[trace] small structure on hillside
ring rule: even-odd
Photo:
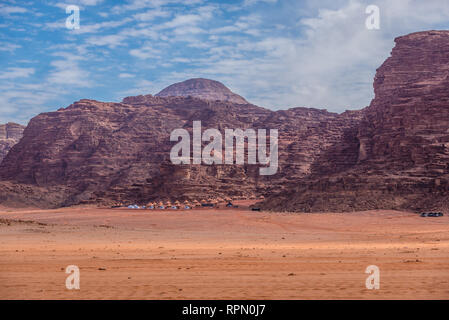
[[[209,200],[211,199],[207,200],[203,200],[201,204],[202,207],[214,207],[213,200]]]
[[[149,202],[146,207],[148,208],[146,209],[154,210],[155,208],[155,204],[153,202]]]

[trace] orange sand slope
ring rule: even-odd
[[[253,212],[243,209],[203,209],[188,211],[154,211],[119,209],[72,208],[54,210],[20,210],[2,208],[0,212],[0,298],[5,299],[449,299],[449,217],[433,218],[422,218],[412,213],[389,211],[373,211],[348,214],[277,214]],[[76,264],[80,269],[80,290],[67,290],[65,267]],[[365,269],[370,265],[377,265],[380,269],[380,290],[367,290]]]

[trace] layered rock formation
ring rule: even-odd
[[[242,97],[234,93],[221,83],[218,81],[200,78],[190,79],[183,82],[173,84],[156,94],[157,97],[166,97],[175,96],[186,97],[190,96],[211,101],[224,101],[239,104],[248,104],[248,102]]]
[[[25,127],[21,125],[14,123],[9,123],[0,125],[0,164],[3,159],[9,151],[22,137]]]
[[[373,209],[399,209],[428,210],[448,208],[449,177],[449,31],[417,33],[398,38],[391,57],[378,69],[374,84],[376,95],[370,106],[362,110],[337,114],[318,109],[296,108],[274,112],[248,103],[229,94],[230,90],[210,80],[196,79],[169,87],[157,96],[149,95],[125,98],[121,103],[107,103],[90,100],[81,100],[64,109],[39,115],[31,120],[21,140],[8,154],[0,166],[0,204],[26,203],[34,205],[55,207],[86,203],[106,204],[131,203],[144,203],[151,200],[205,199],[219,197],[248,198],[263,195],[268,198],[261,206],[270,210],[303,211],[347,211]],[[173,165],[168,157],[175,142],[170,142],[170,135],[173,129],[183,128],[191,132],[193,121],[202,121],[202,128],[231,129],[279,129],[279,170],[274,176],[259,176],[259,165]]]
[[[314,163],[311,175],[297,186],[290,186],[289,192],[266,199],[265,207],[273,210],[304,211],[345,211],[375,209],[379,208],[424,210],[448,208],[449,184],[449,31],[432,31],[413,34],[396,39],[396,45],[391,55],[377,71],[374,83],[375,97],[371,104],[364,112],[363,120],[350,136],[352,141],[346,150],[341,150],[341,142],[332,148],[318,161]],[[335,166],[335,162],[343,153],[357,160],[348,166]]]
[[[125,98],[122,103],[106,103],[90,100],[82,100],[64,109],[39,115],[31,120],[22,140],[7,157],[0,167],[0,178],[16,185],[37,186],[41,188],[59,188],[58,195],[48,200],[53,206],[58,200],[60,205],[71,205],[81,203],[100,203],[111,204],[123,202],[144,202],[157,199],[204,199],[218,197],[248,198],[280,190],[289,181],[293,182],[309,174],[313,163],[323,150],[339,141],[345,131],[361,119],[360,112],[348,112],[340,115],[321,110],[301,108],[275,112],[249,104],[245,105],[219,101],[212,102],[191,97],[155,97],[149,95]],[[275,176],[259,176],[259,165],[172,165],[169,158],[170,151],[174,143],[170,141],[170,134],[174,129],[185,128],[191,132],[193,121],[202,121],[203,130],[215,128],[223,132],[225,128],[279,129],[279,170]],[[9,193],[15,189],[9,186]]]

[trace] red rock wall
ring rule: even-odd
[[[0,166],[0,189],[5,190],[0,202],[22,201],[56,206],[83,203],[115,204],[163,199],[204,199],[218,197],[248,198],[263,195],[269,198],[260,206],[272,210],[305,211],[348,211],[374,209],[394,209],[427,210],[448,207],[449,169],[449,31],[417,33],[398,38],[391,57],[378,69],[374,83],[375,97],[370,106],[360,111],[349,111],[339,115],[318,109],[296,108],[275,112],[249,104],[204,100],[191,97],[154,97],[150,95],[125,98],[122,103],[105,103],[84,99],[64,109],[39,115],[31,120],[21,140],[8,154]],[[261,177],[256,165],[228,166],[172,165],[169,160],[169,152],[174,143],[169,141],[170,132],[177,127],[191,130],[192,122],[201,119],[203,129],[248,128],[279,129],[279,169],[277,175]],[[24,195],[19,190],[28,190]]]
[[[95,203],[144,202],[155,199],[201,199],[219,197],[247,198],[279,191],[290,183],[295,183],[310,173],[312,164],[327,147],[336,143],[347,129],[360,119],[361,115],[358,111],[339,115],[322,110],[299,108],[275,112],[255,106],[216,101],[212,102],[193,98],[163,98],[149,96],[127,97],[122,104],[82,100],[64,109],[40,115],[31,120],[22,140],[8,156],[0,167],[1,180],[44,188],[61,187],[63,194],[55,199],[62,199],[62,205],[91,202]],[[230,166],[226,165],[204,166],[193,165],[175,166],[169,162],[170,149],[174,144],[169,139],[171,131],[176,128],[191,129],[194,120],[201,120],[203,129],[216,128],[223,132],[227,128],[279,129],[279,170],[275,176],[259,176],[259,165]]]
[[[413,34],[396,39],[396,45],[391,55],[377,71],[374,83],[375,97],[370,106],[364,110],[364,117],[357,130],[357,135],[351,135],[353,155],[350,146],[348,157],[352,159],[356,156],[357,161],[348,167],[336,166],[331,170],[323,164],[335,165],[336,161],[345,154],[340,150],[326,153],[322,159],[314,164],[314,173],[305,180],[302,187],[292,186],[287,195],[266,199],[266,208],[296,211],[346,211],[376,209],[397,209],[426,210],[442,208],[448,208],[449,178],[449,31],[433,31]],[[354,147],[358,144],[358,150]]]
[[[8,123],[0,126],[0,164],[3,159],[14,145],[18,143],[22,136],[25,127],[21,125],[13,123]]]

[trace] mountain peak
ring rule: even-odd
[[[199,78],[196,78],[173,84],[164,89],[155,96],[159,97],[178,96],[184,96],[182,97],[191,96],[196,97],[201,99],[215,101],[215,100],[226,101],[241,104],[248,104],[248,102],[242,97],[234,93],[222,83],[214,80]]]

